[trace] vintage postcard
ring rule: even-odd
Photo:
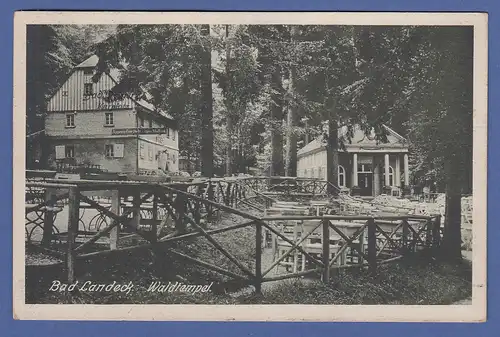
[[[16,12],[15,17],[14,75],[14,123],[13,314],[16,319],[59,320],[166,320],[325,321],[395,321],[484,322],[486,318],[487,76],[487,15],[478,13],[290,13],[66,12]]]

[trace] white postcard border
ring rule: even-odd
[[[13,310],[15,319],[49,320],[132,320],[211,321],[225,320],[254,321],[320,321],[457,322],[484,322],[486,318],[486,279],[487,177],[487,99],[488,49],[487,14],[483,13],[342,13],[298,12],[292,13],[218,12],[16,12],[14,24],[14,43],[13,166]],[[346,25],[474,25],[474,103],[473,163],[473,297],[471,305],[415,306],[355,305],[351,306],[329,305],[73,305],[25,304],[24,233],[24,199],[25,176],[26,42],[26,24],[117,24],[210,24],[317,24]]]

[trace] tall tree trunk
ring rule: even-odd
[[[288,107],[287,116],[287,120],[286,163],[286,176],[291,176],[293,177],[297,176],[297,138],[295,129],[297,125],[297,107],[293,99],[295,87],[294,86],[294,82],[296,78],[296,67],[292,64],[289,71],[289,83],[287,93]],[[290,32],[291,42],[293,43],[297,33],[297,26],[291,25]]]
[[[232,118],[229,114],[228,116],[227,123],[227,128],[228,136],[226,148],[226,176],[231,176],[232,172],[233,172],[232,168],[233,164],[233,157],[232,153],[233,141],[232,143],[233,137],[233,127]]]
[[[338,195],[338,189],[336,188],[338,185],[338,162],[339,164],[338,155],[338,129],[337,114],[335,109],[330,112],[330,116],[328,120],[328,131],[326,151],[327,163],[326,161],[327,180],[328,184],[327,191],[329,195]]]
[[[243,144],[240,131],[239,133],[238,131],[238,154],[239,152],[238,161],[238,172],[241,173],[245,173],[245,156],[243,152]]]
[[[460,27],[447,30],[443,40],[446,40],[445,55],[449,55],[445,64],[449,67],[446,85],[449,93],[449,113],[445,116],[444,129],[445,136],[443,140],[448,146],[444,146],[445,156],[446,191],[445,219],[443,241],[443,251],[448,259],[457,260],[462,259],[461,250],[461,230],[462,216],[461,199],[463,191],[467,189],[469,183],[470,171],[472,171],[472,151],[473,99],[472,94],[473,90],[473,77],[472,73],[473,65],[473,30],[469,27]]]
[[[449,182],[446,186],[446,196],[444,229],[442,246],[445,257],[451,260],[458,260],[462,259],[461,250],[461,192],[460,187],[457,183]]]
[[[204,64],[202,78],[202,90],[203,100],[201,112],[202,130],[201,153],[200,152],[201,160],[201,172],[204,177],[213,177],[213,104],[212,89],[211,66],[211,48],[205,47],[202,51]],[[210,35],[210,25],[202,25],[202,33],[205,37]]]
[[[226,108],[227,110],[227,130],[228,136],[226,148],[226,176],[231,176],[232,172],[233,164],[233,158],[232,154],[233,148],[233,110],[232,112],[233,105],[229,102],[231,95],[226,96],[227,104]],[[232,86],[230,85],[231,81],[230,68],[230,63],[231,53],[229,41],[229,25],[226,25],[225,30],[226,28],[226,74],[229,87],[228,89],[231,90]]]
[[[287,123],[286,160],[286,176],[293,177],[297,176],[297,137],[295,132],[296,120],[297,113],[296,112],[296,108],[292,106],[288,106]]]
[[[271,97],[271,145],[272,149],[271,162],[271,176],[284,176],[283,139],[283,100],[282,93],[283,89],[282,84],[282,79],[281,68],[276,65],[272,75],[272,81],[271,86],[273,90]]]
[[[461,163],[460,156],[458,153],[451,153],[447,156],[445,166],[446,181],[445,214],[444,228],[442,246],[444,255],[447,259],[454,260],[459,260],[462,258],[461,253],[461,207],[462,187],[464,184],[464,163]],[[455,149],[457,152],[459,149]]]
[[[323,115],[327,123],[326,148],[326,168],[327,192],[329,195],[336,196],[338,193],[338,164],[339,166],[338,153],[339,144],[338,141],[338,117],[336,100],[327,95],[324,99],[324,106],[331,108]],[[326,78],[325,86],[327,90],[325,91],[329,94],[330,90],[329,79]]]

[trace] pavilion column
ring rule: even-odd
[[[401,187],[401,176],[400,157],[399,153],[396,157],[395,178],[395,184],[397,187]]]
[[[380,166],[375,156],[374,155],[373,162],[373,183],[374,191],[373,189],[374,195],[375,196],[376,196],[380,195],[381,191],[381,187],[380,170]]]
[[[405,186],[409,186],[409,168],[408,159],[408,155],[406,152],[404,155],[404,180]]]
[[[389,154],[385,154],[384,157],[384,166],[385,182],[384,180],[385,186],[390,186],[389,173]]]
[[[353,170],[352,183],[352,187],[358,186],[358,166],[357,157],[357,153],[353,153]]]

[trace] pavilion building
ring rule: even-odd
[[[345,149],[339,150],[338,157],[339,161],[338,174],[338,186],[343,189],[348,189],[352,195],[369,196],[374,197],[383,193],[395,195],[400,195],[403,188],[409,183],[408,144],[407,140],[390,128],[384,125],[387,132],[387,142],[383,143],[376,140],[374,131],[368,137],[359,127],[355,127],[352,139],[345,144]],[[297,176],[322,179],[326,179],[326,144],[320,139],[315,139],[298,151],[297,160]],[[339,129],[339,135],[345,134],[347,128],[343,127]]]

